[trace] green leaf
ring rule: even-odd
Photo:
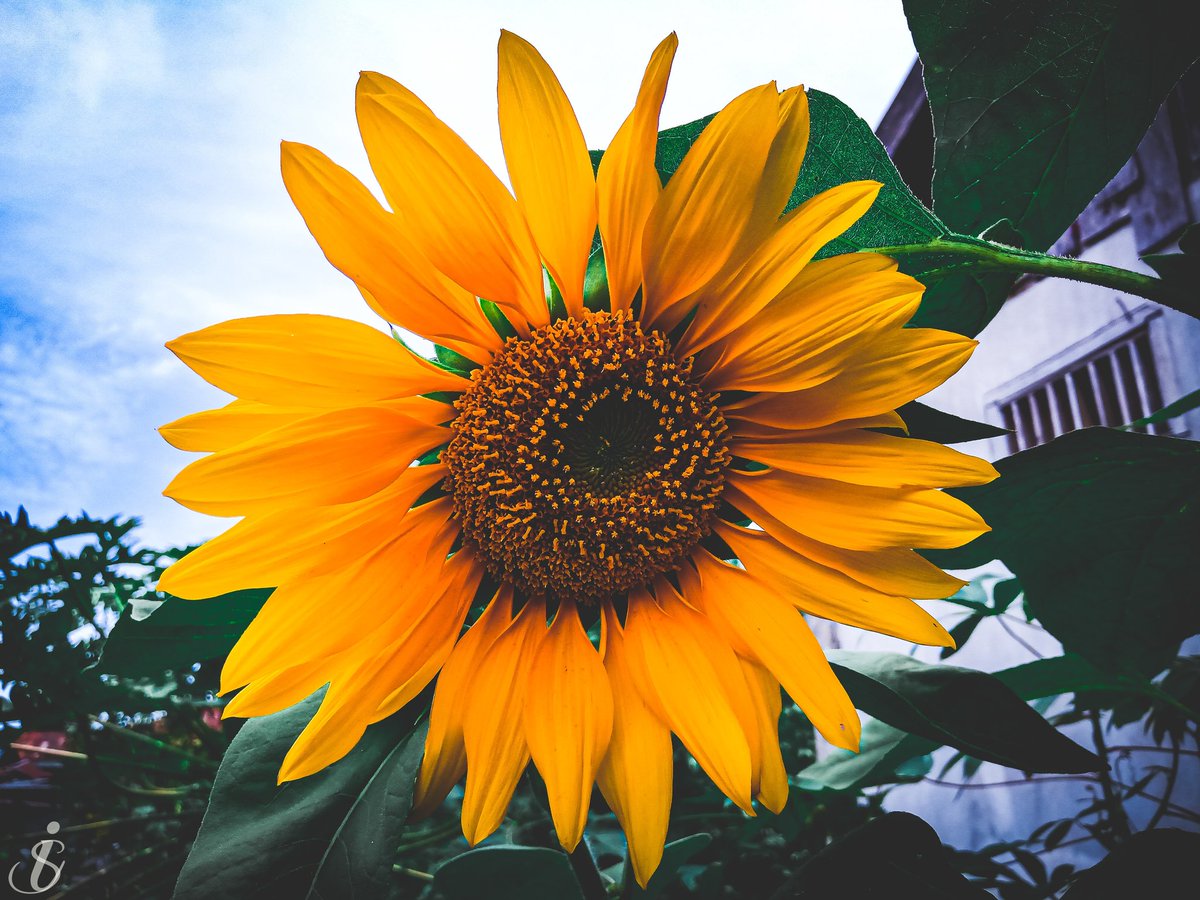
[[[1148,416],[1134,421],[1124,426],[1121,426],[1121,430],[1130,430],[1136,428],[1159,424],[1188,412],[1200,405],[1200,390],[1195,390]]]
[[[1174,308],[1194,316],[1200,316],[1200,224],[1195,223],[1186,227],[1179,240],[1180,253],[1156,254],[1143,257],[1143,261],[1151,267],[1169,287],[1172,295],[1168,303]],[[1174,416],[1195,406],[1194,401],[1191,405],[1174,412]],[[1133,425],[1149,424],[1149,420],[1141,420]],[[1189,398],[1185,398],[1172,406],[1184,403]],[[1195,397],[1200,391],[1188,396]]]
[[[1141,0],[1080,0],[1070,3],[1046,3],[1041,0],[905,0],[904,7],[922,64],[935,128],[934,208],[940,217],[957,231],[976,235],[1000,219],[1008,219],[1031,249],[1047,249],[1128,160],[1152,122],[1168,92],[1200,52],[1192,29],[1165,3]]]
[[[510,845],[484,847],[471,850],[450,859],[435,872],[434,888],[448,900],[477,900],[483,896],[491,900],[534,900],[539,897],[549,900],[583,900],[583,895],[568,858],[563,852],[544,848]]]
[[[487,299],[481,299],[480,304],[485,316],[496,332],[503,339],[517,336],[517,331],[497,304]]]
[[[1062,900],[1124,900],[1145,895],[1151,884],[1162,885],[1169,892],[1186,891],[1186,885],[1195,883],[1196,861],[1200,854],[1200,835],[1178,829],[1156,829],[1135,834],[1125,843],[1115,849],[1097,865],[1080,873]]]
[[[883,247],[925,244],[935,239],[957,237],[912,194],[868,124],[834,96],[812,89],[808,91],[811,129],[805,159],[787,206],[789,210],[826,189],[854,180],[877,180],[883,185],[873,207],[843,235],[830,242],[817,254],[818,258]],[[994,316],[1008,295],[1014,276],[1003,273],[981,271],[978,262],[943,253],[924,253],[903,256],[900,268],[928,285],[922,304],[912,322],[913,326],[941,328],[974,335]],[[664,185],[678,167],[687,151],[711,119],[712,115],[660,132],[655,162]]]
[[[960,549],[923,553],[942,568],[969,568],[1000,558],[1021,581],[1026,609],[1070,651],[1106,671],[1152,676],[1167,666],[1183,640],[1200,630],[1200,607],[1193,602],[1195,535],[1200,532],[1200,445],[1193,442],[1091,427],[998,461],[1001,477],[988,485],[950,491],[976,509],[994,530]]]
[[[667,843],[664,849],[660,865],[644,890],[639,887],[630,872],[623,874],[622,881],[630,885],[627,896],[637,898],[651,898],[662,897],[667,887],[672,883],[677,872],[686,862],[711,844],[712,836],[706,833],[698,833]]]
[[[857,180],[876,180],[883,184],[877,200],[866,214],[842,236],[831,241],[817,254],[819,258],[883,246],[924,243],[936,237],[948,235],[950,231],[912,194],[869,125],[835,96],[809,88],[810,138],[798,179],[785,209],[789,211],[815,195],[838,185]],[[712,115],[660,132],[657,146],[656,165],[664,185],[675,172],[687,151],[711,119]]]
[[[978,614],[968,616],[950,629],[949,633],[954,641],[954,646],[941,648],[939,659],[945,659],[959,651],[971,636],[986,616]]]
[[[950,852],[944,848],[939,837],[927,823],[910,813],[892,812],[858,827],[826,847],[802,865],[770,900],[825,900],[832,897],[883,898],[921,898],[925,900],[989,900],[990,894],[971,884],[953,865]]]
[[[911,401],[897,410],[907,426],[909,437],[927,440],[943,444],[959,443],[987,439],[1008,434],[1007,430],[998,426],[974,421],[938,410],[916,401]]]
[[[156,675],[168,670],[183,671],[195,663],[227,655],[271,594],[267,588],[235,592],[204,600],[188,600],[170,597],[147,615],[145,607],[126,607],[109,634],[96,667],[99,672],[129,677]]]
[[[987,673],[948,665],[930,665],[897,653],[832,651],[827,655],[857,708],[895,728],[955,748],[984,760],[1030,772],[1076,773],[1096,770],[1102,764],[1094,754],[1065,737],[1000,681]]]
[[[1145,679],[1105,672],[1078,655],[1068,653],[1062,656],[1040,659],[995,673],[995,676],[1025,701],[1063,694],[1102,692],[1158,694],[1153,684]]]
[[[902,772],[897,771],[909,760],[935,750],[940,743],[913,736],[873,718],[864,724],[858,753],[835,748],[817,762],[801,770],[793,780],[797,787],[806,790],[858,791],[870,786],[920,780],[930,769]]]
[[[948,228],[913,195],[869,125],[835,96],[809,88],[810,139],[796,185],[786,208],[790,210],[819,193],[837,185],[856,180],[876,180],[883,185],[876,201],[868,212],[844,234],[830,242],[817,256],[824,257],[878,247],[925,242],[950,233]]]
[[[1020,581],[1014,577],[996,583],[993,587],[993,614],[999,615],[1005,612],[1022,592]]]
[[[412,730],[417,703],[368,728],[364,736],[342,760],[313,775],[276,787],[277,772],[285,754],[319,706],[322,692],[293,707],[270,716],[248,720],[232,742],[220,766],[201,828],[178,882],[174,900],[239,900],[271,896],[312,900],[336,897],[395,898],[399,885],[392,869],[404,822],[410,808],[416,773],[423,753],[424,729]]]
[[[470,373],[476,369],[480,368],[480,364],[449,348],[435,344],[434,349],[436,359],[435,362],[445,368],[462,375],[469,377]]]
[[[809,88],[810,138],[798,179],[785,209],[789,211],[819,193],[838,185],[857,180],[876,180],[883,184],[878,198],[869,211],[843,235],[828,244],[817,256],[824,257],[875,247],[923,243],[935,237],[949,235],[949,230],[912,194],[869,125],[835,96]],[[659,132],[656,165],[664,185],[675,172],[687,151],[713,116],[709,116]]]

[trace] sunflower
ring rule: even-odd
[[[193,510],[242,520],[167,570],[159,587],[181,598],[204,598],[247,587],[276,588],[229,656],[220,679],[230,716],[278,712],[328,685],[318,711],[285,757],[279,780],[302,778],[345,756],[369,725],[407,705],[437,677],[413,813],[429,814],[465,774],[462,831],[472,845],[495,831],[530,760],[544,779],[558,839],[570,851],[581,839],[595,782],[626,832],[636,878],[644,886],[661,859],[671,802],[673,733],[734,805],[781,810],[789,792],[777,735],[783,688],[831,745],[856,750],[860,722],[804,617],[815,616],[934,646],[953,643],[943,627],[910,598],[943,598],[962,586],[911,549],[959,547],[988,529],[977,513],[939,488],[988,482],[996,473],[988,463],[934,443],[902,437],[897,407],[939,385],[966,361],[976,342],[952,333],[907,327],[924,289],[885,256],[857,252],[814,261],[815,253],[869,209],[881,185],[865,180],[831,188],[784,214],[809,138],[805,89],[762,85],[737,96],[707,124],[665,187],[654,168],[658,118],[677,41],[673,34],[654,50],[632,110],[594,170],[578,121],[555,75],[531,44],[505,31],[499,42],[499,125],[513,192],[412,92],[380,74],[363,73],[355,94],[359,130],[386,204],[315,148],[284,142],[281,171],[291,197],[322,250],[385,321],[439,345],[435,363],[370,325],[316,314],[242,318],[188,334],[167,345],[197,374],[237,399],[162,428],[174,447],[209,454],[185,467],[164,493]]]

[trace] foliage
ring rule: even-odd
[[[173,665],[148,666],[113,677],[96,666],[104,623],[117,613],[127,614],[137,606],[162,602],[151,588],[162,563],[179,555],[135,548],[130,534],[138,523],[132,519],[64,518],[48,529],[32,525],[24,509],[0,517],[4,572],[0,578],[0,627],[4,713],[0,731],[0,808],[5,822],[23,823],[0,844],[0,867],[8,874],[53,820],[64,826],[58,834],[69,852],[65,880],[70,896],[168,897],[200,821],[214,772],[226,745],[210,692],[219,665],[199,666],[200,657],[172,652]]]

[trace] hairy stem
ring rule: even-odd
[[[985,270],[1065,278],[1115,289],[1171,306],[1175,305],[1170,286],[1158,278],[1108,265],[1066,257],[1058,257],[1024,250],[980,239],[956,236],[945,238],[937,238],[927,243],[873,248],[874,252],[900,259],[911,256],[932,255],[973,262],[978,269]]]

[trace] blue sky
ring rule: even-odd
[[[188,457],[160,441],[155,426],[226,400],[176,362],[161,346],[177,334],[234,316],[289,312],[321,312],[372,321],[352,286],[326,263],[286,197],[278,176],[278,143],[283,137],[314,144],[360,175],[368,171],[355,131],[352,96],[359,69],[381,70],[413,88],[497,170],[503,172],[495,114],[495,44],[502,26],[534,42],[561,77],[592,147],[604,146],[628,110],[649,51],[668,31],[678,30],[681,44],[663,114],[667,126],[709,113],[746,88],[775,78],[782,86],[803,83],[837,94],[874,125],[914,59],[899,0],[740,2],[425,2],[31,2],[0,5],[0,510],[25,504],[38,522],[76,513],[140,515],[143,541],[157,546],[213,536],[230,523],[187,512],[159,494]]]

